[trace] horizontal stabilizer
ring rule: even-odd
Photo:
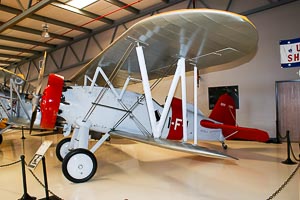
[[[266,142],[269,140],[269,136],[268,133],[262,130],[257,129],[253,128],[243,127],[231,125],[222,124],[216,123],[206,120],[202,120],[200,123],[203,127],[217,129],[219,128],[222,129],[222,132],[225,138],[228,137],[227,139],[236,139],[245,140],[262,142]]]
[[[160,147],[173,150],[189,153],[190,153],[202,156],[218,158],[228,159],[232,159],[239,160],[236,158],[218,151],[209,149],[205,147],[203,147],[196,145],[191,145],[193,144],[179,142],[156,138],[143,136],[134,134],[131,134],[127,132],[121,131],[116,131],[116,130],[109,133],[113,136],[116,136],[144,143],[151,145]]]

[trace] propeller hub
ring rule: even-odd
[[[40,105],[41,107],[41,125],[40,123],[41,128],[49,129],[53,129],[55,126],[57,116],[61,99],[63,87],[64,85],[64,79],[62,76],[55,74],[50,74],[48,78],[48,82],[47,86],[44,91],[41,101]]]

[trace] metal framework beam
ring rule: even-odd
[[[225,10],[228,11],[230,8],[233,0],[229,0],[229,1]]]
[[[2,45],[0,45],[0,49],[19,52],[29,53],[37,55],[40,55],[38,56],[42,55],[42,51],[31,50],[29,49],[14,47]],[[26,62],[30,61],[32,59],[27,58],[27,60],[25,57],[24,62],[26,59]]]
[[[22,20],[28,17],[34,13],[35,12],[41,9],[46,6],[50,3],[56,0],[44,0],[42,1],[41,1],[36,4],[23,12],[21,10],[21,13],[7,22],[1,26],[0,27],[0,33],[9,28],[13,26]]]
[[[28,33],[36,35],[41,35],[43,31],[34,29],[21,26],[16,25],[10,28],[10,29],[14,30]],[[50,32],[49,34],[50,34],[52,38],[54,38],[67,41],[72,41],[73,39],[73,38],[61,35],[60,35],[53,33]],[[4,24],[5,23],[0,21],[0,25]]]
[[[13,55],[9,54],[0,53],[0,57],[8,58],[19,59],[23,59],[27,57],[17,55]]]
[[[241,13],[239,14],[247,16],[253,14],[264,11],[270,9],[281,6],[285,4],[291,3],[299,0],[281,0],[279,1],[270,3],[266,5],[255,8]]]
[[[70,6],[69,5],[58,2],[54,2],[50,4],[57,7],[58,7],[80,15],[94,19],[98,19],[98,20],[107,24],[113,24],[114,22],[115,21],[108,18],[97,15],[91,12],[80,9]]]
[[[26,17],[37,20],[43,22],[45,22],[53,24],[64,27],[79,31],[87,33],[91,33],[92,31],[89,29],[82,27],[77,26],[72,24],[57,20],[39,15],[35,14],[31,14],[31,15]],[[20,16],[18,15],[22,14],[22,10],[17,9],[1,4],[0,5],[0,10],[6,12]],[[5,24],[0,27],[0,28],[3,27],[0,31],[1,32],[6,29],[9,28],[15,24],[8,26],[8,25],[6,22]]]
[[[18,38],[2,35],[0,35],[0,39],[14,42],[28,44],[39,46],[51,48],[55,48],[57,46],[55,45],[42,42],[39,42],[31,40],[24,39]]]
[[[96,29],[91,33],[80,36],[68,43],[66,43],[59,45],[55,48],[49,50],[48,53],[50,53],[60,49],[68,47],[78,42],[88,38],[93,37],[98,34],[128,22],[144,16],[149,15],[159,10],[184,2],[186,0],[170,0],[166,1],[162,0],[162,2],[158,4],[147,9],[141,10],[139,14],[135,15],[131,15],[128,17],[116,21],[111,25],[107,25],[103,27]],[[259,7],[243,13],[239,13],[245,15],[249,15],[272,8],[297,1],[298,0],[282,0],[277,2],[271,3],[265,6]],[[26,63],[38,58],[41,54],[41,52],[38,52],[29,58],[25,59],[24,58],[21,62],[17,63],[17,66],[20,66]],[[86,60],[82,60],[80,63],[72,65],[73,66],[63,66],[62,67],[63,63],[60,64],[61,66],[59,71],[61,71],[75,67],[87,62]],[[229,0],[226,8],[230,10],[231,4],[234,1],[230,0]],[[0,4],[0,8],[1,10],[1,6]],[[15,67],[15,64],[14,66],[11,67]]]
[[[127,6],[127,4],[122,2],[118,0],[104,0],[107,2],[116,6],[121,7],[125,7],[125,11],[126,10],[130,12],[135,14],[139,14],[140,10],[137,9],[131,6]]]
[[[72,45],[77,42],[81,41],[88,38],[115,27],[124,24],[128,22],[139,18],[150,14],[158,10],[163,9],[168,7],[186,1],[184,0],[175,0],[171,1],[167,4],[163,2],[155,6],[148,9],[143,10],[142,9],[138,15],[134,15],[130,17],[126,18],[122,19],[124,20],[115,21],[115,23],[111,25],[108,25],[104,27],[99,29],[95,29],[92,33],[84,35],[80,37],[78,37],[71,42],[60,45],[59,45],[55,48],[49,50],[46,52],[50,53],[62,48],[68,47]],[[19,66],[36,59],[40,56],[42,52],[40,52],[30,57],[25,60],[23,60],[16,65]],[[86,61],[82,61],[84,62],[81,62],[76,65],[72,65],[72,67],[76,67],[77,66],[82,65],[82,63],[86,63]],[[71,67],[69,66],[65,69],[70,69]],[[0,11],[1,9],[1,4],[0,6]]]
[[[0,60],[0,63],[3,64],[13,64],[15,62],[12,61]]]

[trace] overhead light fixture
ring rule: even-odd
[[[50,36],[49,32],[48,31],[48,24],[46,23],[42,25],[42,32],[41,36],[45,38],[49,38]]]
[[[69,5],[75,7],[79,9],[81,9],[97,1],[98,0],[70,0],[70,1],[66,3]]]

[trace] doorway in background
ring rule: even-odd
[[[300,81],[278,81],[275,83],[276,95],[276,117],[277,123],[276,128],[277,136],[277,140],[280,141],[280,136],[285,136],[287,131],[290,131],[290,138],[292,142],[300,142]]]

